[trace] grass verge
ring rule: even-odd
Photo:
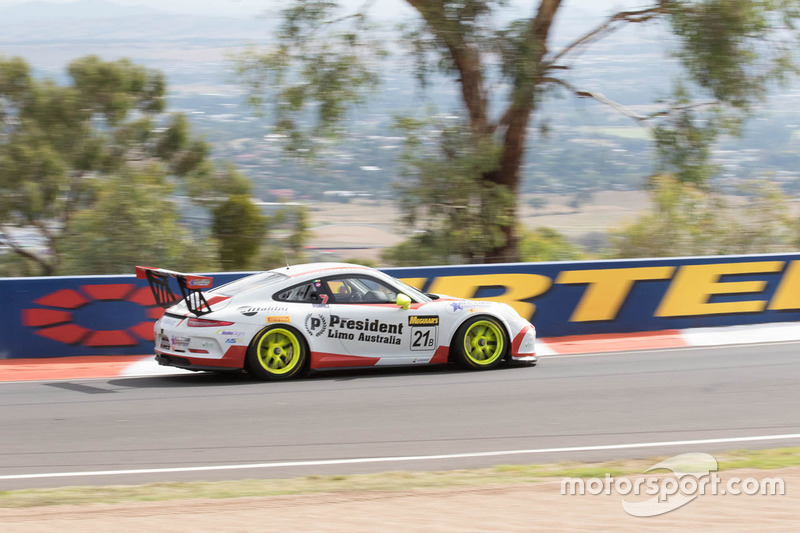
[[[72,487],[49,489],[31,489],[0,492],[0,508],[15,508],[73,504],[130,502],[206,498],[211,499],[357,491],[398,491],[422,488],[511,485],[538,482],[549,479],[567,477],[603,477],[606,473],[616,476],[640,474],[665,457],[655,457],[647,459],[621,460],[598,463],[565,462],[554,464],[503,465],[490,468],[425,472],[395,472],[334,476],[310,476],[287,479],[254,479],[238,481],[198,482],[169,482],[130,486]],[[741,450],[714,454],[719,463],[719,471],[744,468],[775,469],[800,465],[800,447],[763,450]]]

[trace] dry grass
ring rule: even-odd
[[[664,457],[596,463],[567,462],[555,464],[503,465],[491,468],[426,472],[394,472],[337,476],[310,476],[288,479],[254,479],[241,481],[158,483],[134,486],[70,487],[51,489],[34,489],[0,492],[0,508],[18,508],[73,504],[179,500],[203,498],[220,499],[245,497],[362,491],[400,491],[415,489],[453,487],[500,486],[534,483],[553,478],[570,477],[602,477],[607,473],[613,476],[640,474]],[[745,468],[774,469],[800,465],[800,448],[782,448],[769,450],[743,450],[716,454],[720,471]]]

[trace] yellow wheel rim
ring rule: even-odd
[[[300,362],[300,357],[301,351],[300,344],[295,334],[285,329],[279,328],[271,330],[261,337],[257,346],[257,352],[259,363],[267,372],[278,375],[286,374],[295,369]]]
[[[497,359],[501,357],[504,351],[504,336],[502,331],[498,325],[492,321],[486,320],[480,320],[470,325],[465,333],[464,340],[464,353],[470,362],[478,366],[485,366],[494,363]]]

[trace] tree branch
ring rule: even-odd
[[[555,55],[548,63],[552,65],[571,52],[588,45],[607,36],[628,23],[640,23],[648,21],[660,15],[667,13],[670,1],[666,0],[659,0],[658,4],[649,8],[633,11],[621,11],[609,17],[604,23],[580,37],[568,45]]]
[[[506,185],[515,191],[519,178],[519,169],[525,147],[526,131],[535,102],[535,91],[541,77],[545,71],[544,58],[547,53],[547,42],[553,22],[561,4],[561,0],[541,0],[536,16],[532,18],[527,29],[522,49],[525,53],[522,60],[528,64],[518,72],[514,81],[514,92],[509,105],[500,122],[506,129],[499,172],[487,176],[489,180]],[[514,240],[514,235],[510,234],[507,238]]]
[[[460,75],[463,100],[467,108],[472,130],[479,133],[489,132],[487,114],[487,100],[483,83],[483,74],[479,50],[469,45],[464,38],[464,31],[458,22],[448,20],[444,12],[442,3],[429,0],[407,0],[410,5],[419,12],[425,21],[430,31],[447,47],[454,64]]]
[[[591,98],[610,107],[616,111],[634,120],[640,125],[644,126],[644,123],[655,118],[668,116],[675,112],[694,108],[709,107],[717,104],[716,101],[701,102],[672,107],[671,108],[644,115],[640,114],[621,104],[608,98],[601,93],[582,90],[576,88],[564,80],[551,77],[541,77],[541,83],[554,83],[566,89],[579,98]]]
[[[71,179],[69,188],[61,217],[61,223],[65,229],[72,215],[80,193],[79,191],[80,185],[86,175],[86,171],[78,171]]]
[[[3,225],[0,225],[0,229],[4,236],[3,243],[10,247],[13,252],[21,256],[31,260],[40,266],[46,275],[50,275],[54,272],[52,266],[42,258],[22,247],[11,235],[7,227]]]

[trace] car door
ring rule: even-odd
[[[303,282],[285,289],[274,295],[274,301],[292,304],[292,309],[295,317],[294,324],[306,337],[311,351],[319,353],[330,354],[344,353],[344,348],[341,341],[330,335],[328,328],[330,320],[330,312],[328,304],[330,297],[325,285],[321,280],[312,280]]]
[[[439,317],[435,315],[429,316],[417,309],[404,309],[396,304],[398,289],[381,280],[365,274],[330,276],[323,280],[330,295],[330,318],[328,327],[331,334],[341,341],[348,354],[360,356],[380,357],[378,364],[403,364],[426,363],[430,360],[438,346]]]

